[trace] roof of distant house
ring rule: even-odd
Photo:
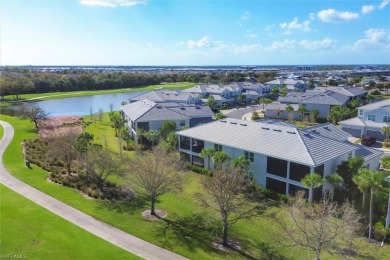
[[[198,99],[198,95],[195,95],[195,94],[182,91],[170,90],[154,90],[156,91],[151,91],[132,98],[130,99],[132,102],[147,99],[156,102],[160,103],[165,102],[186,102],[189,98]]]
[[[390,109],[390,99],[386,99],[384,100],[372,103],[362,106],[358,107],[358,109],[365,110],[367,111],[381,108],[386,109]]]
[[[328,90],[350,97],[354,97],[366,94],[369,92],[361,88],[355,87],[349,87],[333,86],[329,86],[327,87],[315,87],[314,90],[309,90],[306,92],[317,92],[315,91],[325,92]]]
[[[319,92],[286,93],[288,94],[284,97],[280,97],[279,96],[278,101],[282,103],[286,103],[307,104],[318,104],[339,105],[343,105],[348,101],[349,97],[329,90],[328,91],[317,93]]]
[[[224,86],[213,84],[206,84],[202,85],[198,85],[188,89],[182,90],[185,92],[200,94],[212,93],[213,94],[219,94],[226,90],[229,91],[235,91],[240,90],[240,87],[237,85],[230,85]]]
[[[121,107],[121,109],[127,116],[133,120],[143,121],[164,120],[183,120],[192,118],[205,117],[212,117],[213,113],[208,106],[200,106],[191,104],[181,103],[157,103],[146,99],[128,104]]]
[[[339,141],[347,141],[348,139],[351,135],[330,123],[325,123],[314,126],[305,128],[304,131],[310,133],[333,139]]]
[[[177,132],[180,135],[186,136],[243,150],[299,163],[307,165],[317,166],[337,157],[359,149],[352,145],[319,135],[300,130],[295,127],[258,122],[252,122],[233,119],[229,118]]]

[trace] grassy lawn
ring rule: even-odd
[[[48,93],[28,94],[24,94],[20,95],[21,102],[32,100],[45,100],[66,98],[84,96],[88,96],[102,94],[124,93],[128,92],[141,91],[149,91],[163,88],[166,89],[184,89],[189,88],[195,85],[195,83],[185,82],[178,83],[173,83],[167,84],[153,85],[142,87],[124,89],[106,90],[97,90],[83,91],[61,92]],[[0,101],[0,106],[7,106],[15,102],[12,96],[5,96],[5,101]]]
[[[31,259],[111,259],[114,255],[116,259],[142,259],[78,227],[23,197],[5,186],[0,185],[0,207],[1,215],[0,222],[1,230],[0,234],[1,242],[1,254],[25,255],[26,258]]]
[[[36,188],[96,218],[145,240],[192,259],[246,259],[250,258],[263,259],[298,259],[313,258],[313,254],[309,256],[305,250],[286,248],[278,243],[275,231],[275,224],[272,219],[263,217],[239,222],[231,229],[231,237],[239,241],[242,247],[241,251],[222,252],[214,248],[210,241],[215,241],[220,234],[220,224],[212,225],[213,228],[199,228],[210,220],[200,206],[196,199],[196,194],[201,188],[199,183],[203,176],[190,172],[185,172],[186,183],[182,193],[176,194],[168,194],[161,197],[156,206],[168,211],[168,217],[165,221],[150,222],[143,219],[140,214],[143,210],[148,209],[148,203],[142,196],[127,202],[115,202],[87,199],[75,190],[62,186],[53,184],[47,181],[48,173],[33,165],[33,169],[24,168],[20,144],[23,139],[31,138],[36,136],[31,123],[7,116],[0,116],[0,119],[10,122],[15,127],[15,137],[5,154],[3,160],[8,170],[18,178]],[[106,139],[114,136],[112,128],[107,124],[103,125],[91,123],[86,130],[100,137],[106,130]],[[362,239],[362,250],[369,252],[378,252],[378,254],[390,256],[390,246],[376,248]],[[338,255],[329,255],[323,259],[343,259]],[[114,139],[113,143],[113,147],[117,146]],[[279,254],[284,257],[274,257]]]

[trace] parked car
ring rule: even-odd
[[[362,138],[361,144],[366,146],[370,146],[376,142],[376,138],[375,138],[371,136],[366,136]]]

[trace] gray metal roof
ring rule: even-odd
[[[313,92],[293,93],[289,93],[284,97],[280,97],[279,96],[278,101],[282,103],[287,103],[310,104],[319,104],[338,105],[342,105],[346,104],[349,98],[349,97],[332,91],[328,91],[317,93],[319,92]]]
[[[213,116],[213,112],[211,110],[208,106],[200,106],[191,104],[183,103],[158,103],[148,100],[142,100],[122,106],[121,109],[127,116],[133,120],[143,121],[164,120],[183,120],[191,118],[207,117],[211,118]]]
[[[381,101],[372,103],[359,107],[358,108],[358,109],[366,111],[382,108],[389,108],[390,106],[390,99],[386,99]]]
[[[355,87],[349,87],[333,86],[329,86],[327,87],[316,87],[315,86],[314,91],[320,91],[324,92],[325,91],[330,90],[337,93],[350,97],[354,97],[368,93],[369,92],[361,88]]]
[[[303,129],[303,131],[307,132],[308,133],[320,135],[324,137],[330,138],[339,141],[347,141],[348,139],[351,135],[330,123],[323,123],[325,124],[321,124]]]
[[[154,90],[156,91],[151,91],[140,95],[130,99],[131,102],[138,101],[146,99],[156,102],[160,103],[163,102],[188,102],[186,101],[192,98],[196,98],[198,97],[190,93],[182,91],[170,90]]]
[[[339,120],[339,125],[344,126],[342,125],[355,126],[365,126],[364,120],[358,117],[354,117],[346,120],[340,121]]]
[[[309,134],[294,127],[256,122],[252,122],[233,119],[228,118],[223,120],[218,121],[177,132],[180,135],[190,137],[239,149],[295,162],[307,165],[316,166],[342,155],[358,149],[351,145],[318,135]]]

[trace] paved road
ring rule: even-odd
[[[11,189],[32,201],[74,224],[114,244],[134,254],[146,259],[186,259],[186,258],[133,236],[126,233],[103,222],[99,221],[88,215],[78,210],[67,205],[56,199],[45,194],[17,179],[7,172],[3,165],[2,160],[3,155],[6,148],[11,141],[14,135],[14,130],[10,124],[0,120],[0,124],[4,127],[4,135],[0,142],[0,182]]]
[[[245,108],[241,108],[237,110],[233,110],[233,111],[226,114],[229,118],[240,119],[246,114],[252,112],[253,110],[257,110],[261,108],[260,107],[259,105],[254,105],[256,106],[253,106]]]

